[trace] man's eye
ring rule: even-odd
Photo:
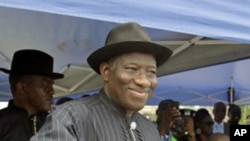
[[[132,71],[136,71],[137,69],[133,67],[128,67],[127,69]]]
[[[155,75],[156,73],[156,71],[154,70],[148,70],[147,73],[151,75]]]
[[[156,71],[153,70],[149,72],[153,73],[151,74],[156,74]]]

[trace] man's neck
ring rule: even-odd
[[[214,122],[218,124],[222,124],[224,122],[222,121],[218,121],[214,120]]]

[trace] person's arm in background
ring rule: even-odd
[[[162,122],[161,122],[159,126],[158,124],[158,129],[159,133],[161,136],[166,134],[169,135],[170,129],[175,121],[180,118],[180,114],[179,110],[175,107],[174,106],[171,110],[163,111],[165,112],[161,115],[163,116],[162,118]]]
[[[186,130],[188,133],[189,137],[189,141],[196,141],[195,136],[194,126],[194,122],[192,118],[193,117],[186,117],[185,120]]]

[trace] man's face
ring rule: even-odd
[[[221,122],[222,122],[225,117],[226,113],[226,107],[223,105],[218,105],[218,107],[217,105],[213,111],[214,117],[216,121],[220,123]]]
[[[25,100],[27,105],[28,105],[31,110],[36,112],[41,111],[49,111],[53,102],[53,98],[54,90],[53,88],[54,80],[48,77],[35,75],[28,75],[24,78],[23,85],[23,91],[25,95],[25,98],[22,100]]]
[[[229,114],[229,118],[231,122],[235,123],[239,123],[239,122],[241,118],[241,109],[237,107],[233,107],[230,112]]]
[[[198,125],[201,130],[202,133],[206,135],[208,135],[212,134],[212,130],[213,124],[214,124],[212,119],[211,116],[208,116],[204,118],[199,124],[200,125]]]
[[[143,53],[128,53],[119,56],[115,58],[113,64],[107,63],[100,66],[103,68],[107,68],[102,70],[102,76],[105,82],[104,90],[108,93],[109,97],[119,105],[123,107],[127,112],[133,112],[142,109],[148,100],[152,95],[153,91],[156,87],[157,83],[156,70],[156,63],[155,59],[152,55]]]

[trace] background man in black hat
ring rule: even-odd
[[[105,46],[95,51],[88,57],[87,61],[94,71],[101,75],[105,86],[98,92],[100,93],[88,97],[68,102],[55,108],[48,117],[44,125],[35,137],[32,137],[31,140],[36,141],[42,140],[65,141],[122,141],[126,140],[133,141],[159,141],[160,137],[155,125],[145,117],[137,112],[142,109],[152,95],[157,85],[157,78],[156,74],[158,66],[162,65],[171,56],[172,51],[163,46],[153,43],[147,34],[141,26],[135,23],[125,23],[113,28],[109,33],[107,37]]]
[[[53,87],[54,79],[58,79],[63,78],[63,74],[55,73],[53,71],[53,58],[49,55],[43,52],[36,50],[22,50],[15,52],[10,70],[2,68],[0,70],[4,72],[9,74],[9,79],[10,87],[13,97],[10,101],[8,107],[4,109],[0,110],[0,141],[28,141],[40,128],[44,122],[48,112],[51,108],[53,97],[54,91]]]

